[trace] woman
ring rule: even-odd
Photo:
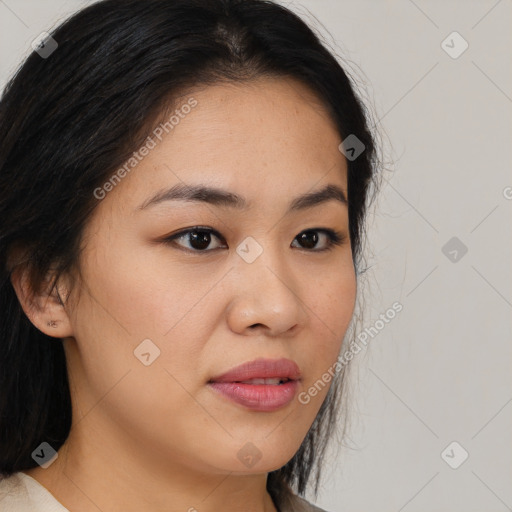
[[[104,0],[82,10],[41,41],[6,88],[0,104],[1,333],[0,354],[0,495],[2,510],[63,511],[305,511],[320,510],[300,497],[315,476],[317,490],[324,448],[334,429],[346,366],[337,359],[354,313],[366,211],[376,179],[375,146],[364,109],[343,69],[302,20],[284,7],[262,0]]]

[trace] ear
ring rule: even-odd
[[[57,338],[64,338],[73,336],[73,332],[67,308],[65,303],[69,293],[67,287],[57,281],[52,288],[52,283],[54,274],[50,272],[46,277],[42,285],[40,290],[33,290],[29,277],[29,268],[25,265],[18,265],[11,271],[10,279],[19,301],[22,308],[28,318],[35,327],[46,335]]]

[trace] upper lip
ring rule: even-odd
[[[298,380],[301,376],[301,372],[299,366],[293,361],[289,359],[268,359],[260,358],[249,362],[244,363],[231,369],[223,374],[212,378],[209,382],[239,382],[259,378],[276,378],[294,380]]]

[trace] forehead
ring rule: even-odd
[[[318,188],[328,182],[337,184],[346,191],[346,160],[338,148],[341,139],[336,126],[322,103],[307,87],[296,81],[272,78],[234,84],[220,84],[197,88],[180,97],[169,114],[174,115],[173,126],[159,139],[153,134],[154,147],[123,179],[109,199],[122,196],[124,204],[140,204],[162,188],[178,184],[204,184],[231,190],[253,202],[265,198],[275,204],[311,190],[317,182]],[[180,109],[185,104],[195,104],[194,108]]]
[[[277,143],[303,142],[305,146],[315,145],[321,137],[327,144],[330,137],[339,138],[337,128],[325,105],[315,93],[302,83],[292,78],[275,78],[259,78],[251,81],[239,83],[224,83],[200,88],[181,98],[181,102],[192,96],[197,100],[198,104],[192,115],[187,116],[187,127],[195,129],[197,134],[209,139],[215,139],[217,133],[221,136],[230,135],[230,141],[223,139],[224,143],[239,141],[244,142],[247,148],[261,140],[273,139]],[[300,149],[295,146],[294,151]]]

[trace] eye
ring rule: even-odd
[[[312,250],[322,238],[324,242],[319,250],[315,248],[313,252],[320,252],[332,249],[336,246],[341,245],[345,240],[345,236],[341,233],[330,229],[320,228],[315,228],[313,229],[309,229],[299,234],[294,241],[296,240],[300,242],[302,248]],[[321,236],[318,235],[319,232]]]
[[[168,244],[177,245],[190,252],[209,252],[217,249],[228,248],[226,244],[211,247],[212,239],[223,240],[222,236],[214,230],[206,227],[197,226],[179,232],[165,238],[163,241]],[[345,235],[339,232],[325,228],[315,228],[306,230],[300,233],[294,240],[299,242],[300,246],[291,246],[301,249],[305,249],[314,252],[320,252],[330,250],[335,246],[343,244],[346,239]],[[320,248],[317,247],[320,240]]]
[[[198,226],[191,229],[184,230],[169,237],[165,238],[164,242],[179,245],[191,251],[198,252],[207,252],[222,247],[215,247],[208,249],[212,241],[212,238],[222,239],[222,237],[215,231],[209,228],[203,228]],[[182,241],[190,245],[183,245],[178,241]]]

